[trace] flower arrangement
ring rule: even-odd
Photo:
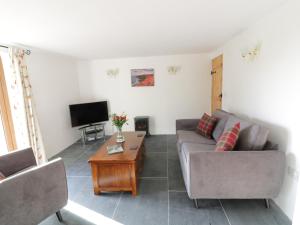
[[[125,138],[123,134],[122,133],[122,127],[125,123],[127,124],[128,119],[126,115],[123,113],[120,115],[118,115],[114,113],[113,115],[112,113],[112,123],[116,128],[117,126],[118,133],[117,131],[116,142],[119,143],[124,142],[125,140]]]
[[[128,119],[126,115],[123,113],[120,115],[118,115],[114,113],[113,115],[112,113],[112,124],[118,128],[119,129],[123,128],[122,127],[125,123],[127,124]]]

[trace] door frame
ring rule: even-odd
[[[0,118],[2,121],[6,142],[8,151],[12,151],[16,149],[17,149],[17,145],[16,141],[14,128],[12,116],[11,111],[6,83],[3,66],[1,56],[0,58]]]

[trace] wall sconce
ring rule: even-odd
[[[169,66],[167,69],[169,74],[174,75],[181,70],[181,67],[179,66]]]
[[[261,49],[261,44],[262,46],[261,42],[258,42],[254,47],[249,49],[245,49],[241,54],[242,58],[243,58],[248,61],[254,61],[256,59],[259,54]]]
[[[119,73],[119,69],[117,68],[115,69],[110,69],[106,71],[107,76],[112,77],[116,77]]]

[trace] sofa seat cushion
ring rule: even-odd
[[[208,144],[190,143],[183,143],[181,147],[181,153],[183,157],[183,158],[187,163],[188,155],[191,152],[199,152],[214,151],[216,147],[215,145]]]
[[[177,131],[177,142],[181,145],[184,143],[195,143],[202,144],[215,145],[216,143],[216,141],[212,139],[208,139],[208,138],[202,136],[194,131],[178,130]]]
[[[228,119],[225,126],[225,130],[229,129],[229,128],[234,126],[236,123],[240,122],[240,133],[235,148],[237,150],[262,150],[265,145],[268,136],[269,130],[259,125],[249,121],[245,120],[233,115],[231,115]]]

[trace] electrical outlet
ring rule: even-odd
[[[294,180],[298,181],[299,179],[299,171],[290,166],[288,166],[287,171],[288,175],[294,179]]]

